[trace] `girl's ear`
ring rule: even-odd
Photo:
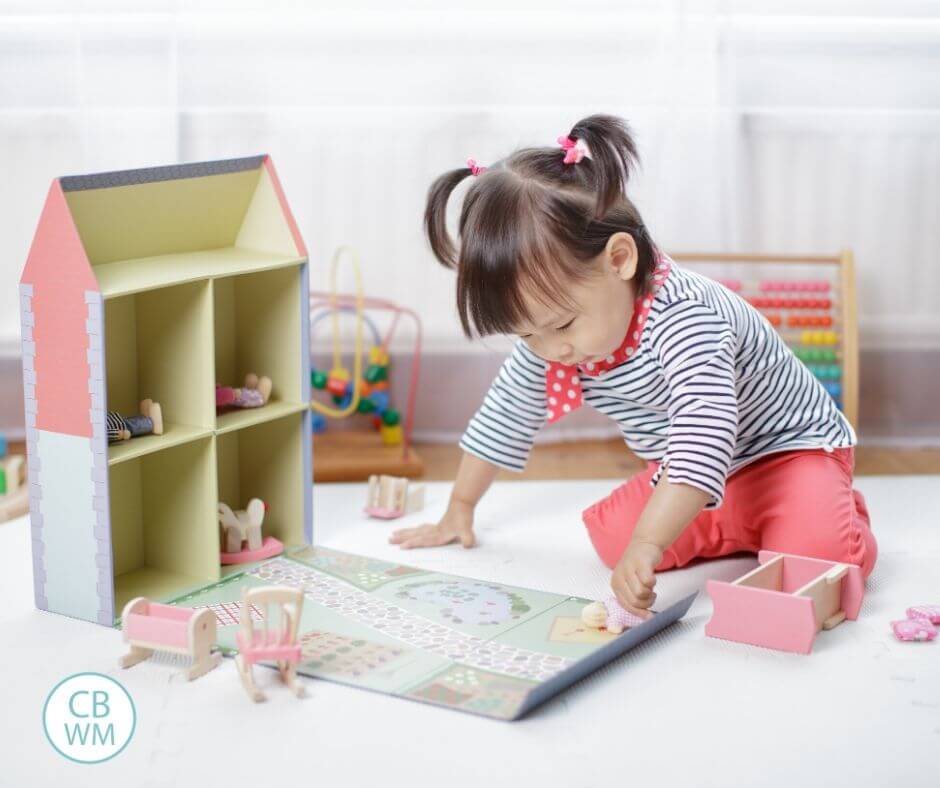
[[[627,281],[633,279],[636,274],[639,261],[639,255],[635,240],[628,232],[617,232],[610,237],[605,248],[606,253],[609,264],[620,280]]]

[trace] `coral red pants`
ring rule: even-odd
[[[832,452],[821,450],[792,451],[771,455],[744,467],[728,479],[723,504],[719,509],[702,511],[665,552],[657,571],[680,567],[697,558],[713,558],[737,552],[756,552],[761,549],[857,564],[868,577],[877,558],[877,545],[870,528],[868,512],[862,494],[852,488],[854,453],[852,449],[838,449]],[[649,481],[658,466],[651,463],[645,470],[584,511],[583,520],[596,551],[607,566],[614,567],[629,542],[637,520],[653,491]]]

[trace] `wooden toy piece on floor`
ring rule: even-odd
[[[301,659],[301,647],[297,640],[299,623],[303,604],[303,590],[298,588],[270,586],[251,588],[243,587],[240,614],[240,625],[236,637],[239,652],[235,658],[244,688],[253,701],[260,702],[267,698],[254,682],[253,665],[262,660],[275,661],[282,681],[300,698],[304,693],[303,685],[297,680],[296,667]],[[263,611],[262,622],[253,621],[251,613],[252,608]]]
[[[583,609],[581,617],[584,624],[595,629],[606,628],[611,634],[620,634],[626,629],[642,623],[644,620],[621,607],[615,596],[610,595],[603,601],[597,601],[589,604]]]
[[[760,566],[731,583],[709,580],[706,587],[713,601],[714,612],[704,631],[708,636],[797,653],[809,653],[818,631],[831,629],[843,621],[857,619],[864,591],[864,580],[859,566],[761,550],[758,557]]]
[[[365,510],[369,516],[382,519],[392,519],[421,510],[424,506],[425,498],[425,490],[424,485],[411,483],[407,478],[382,475],[373,475],[369,477],[367,503]]]
[[[121,620],[124,639],[130,646],[130,651],[119,659],[119,667],[128,668],[148,658],[157,650],[187,655],[193,659],[192,665],[183,673],[188,680],[198,678],[217,666],[221,660],[221,654],[211,652],[216,636],[217,620],[212,610],[205,608],[198,610],[155,603],[144,597],[138,597],[125,604]]]
[[[267,506],[260,498],[252,498],[244,510],[233,511],[225,502],[218,502],[217,509],[223,548],[220,561],[224,565],[253,562],[278,555],[283,551],[283,544],[272,536],[262,537],[262,526]]]
[[[0,522],[4,522],[26,514],[29,510],[29,493],[26,483],[26,467],[25,456],[16,454],[4,456],[5,450],[0,456]]]
[[[273,388],[273,384],[270,378],[266,376],[259,377],[253,373],[248,373],[245,378],[245,384],[240,389],[216,384],[216,408],[257,408],[266,405],[270,398]]]
[[[117,412],[109,411],[107,415],[107,428],[108,442],[113,443],[128,440],[134,437],[152,434],[157,435],[162,435],[164,431],[164,425],[161,405],[148,398],[141,401],[140,406],[140,415],[132,416],[123,416]]]

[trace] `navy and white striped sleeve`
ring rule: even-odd
[[[519,340],[499,371],[480,408],[470,422],[459,444],[462,449],[486,461],[509,470],[520,471],[524,469],[536,434],[546,421],[547,404],[545,386],[546,362],[530,350],[523,340]]]
[[[735,370],[736,339],[734,330],[728,321],[709,306],[695,301],[678,301],[668,305],[650,319],[650,345],[663,370],[669,392],[668,413],[669,423],[666,453],[652,483],[658,482],[662,468],[668,467],[668,482],[688,484],[710,494],[711,500],[705,508],[717,508],[723,500],[725,485],[736,444],[738,416]]]

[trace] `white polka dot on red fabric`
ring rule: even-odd
[[[555,397],[550,397],[549,399],[549,403],[552,405],[556,405],[557,403],[557,398]]]
[[[613,355],[608,355],[605,360],[609,364],[610,364],[614,363],[615,359]]]
[[[567,413],[571,411],[571,406],[568,404],[564,404],[563,406],[563,410],[566,414]]]
[[[549,420],[554,419],[555,413],[554,415],[554,411],[550,410],[547,411],[547,416]]]
[[[634,331],[633,334],[633,338],[636,339],[639,337],[639,333],[638,331]]]
[[[638,324],[641,324],[644,320],[644,315],[639,315],[637,319]]]
[[[576,376],[573,376],[571,380],[572,385],[577,385],[580,383],[580,379]]]
[[[556,373],[559,378],[563,379],[566,375],[565,370],[563,369],[557,369]]]
[[[574,399],[577,395],[577,392],[573,389],[569,389],[568,393],[567,391],[567,395],[570,399]]]
[[[593,370],[594,368],[594,364],[590,362],[586,364],[586,366],[588,370]]]
[[[651,306],[651,302],[648,298],[643,301],[643,307],[647,309]]]
[[[628,356],[632,356],[632,355],[634,352],[634,348],[630,347],[629,346],[626,350],[627,357]]]
[[[554,383],[552,389],[557,392],[561,391],[562,386],[558,383]]]

